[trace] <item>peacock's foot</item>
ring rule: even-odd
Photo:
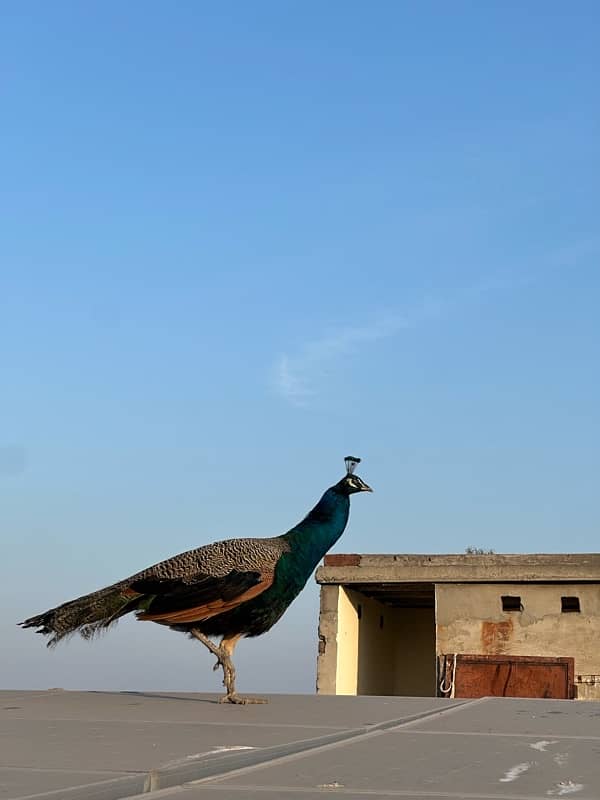
[[[244,705],[249,704],[265,704],[269,702],[266,698],[242,696],[235,693],[229,693],[220,698],[218,702],[222,704],[227,703]]]

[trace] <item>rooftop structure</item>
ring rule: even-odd
[[[316,573],[321,589],[317,691],[321,694],[358,694],[471,697],[495,695],[590,699],[600,698],[600,554],[463,555],[385,555],[333,554],[325,557],[324,565]]]

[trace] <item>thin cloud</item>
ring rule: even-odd
[[[438,316],[443,306],[439,301],[427,301],[412,313],[400,315],[388,315],[380,317],[367,324],[343,327],[318,339],[308,342],[294,355],[282,354],[276,362],[274,372],[274,384],[276,391],[292,405],[298,407],[305,407],[317,393],[315,385],[334,364],[340,358],[351,355],[372,344],[396,335],[402,330],[411,328],[426,319]]]
[[[276,388],[280,394],[288,400],[294,405],[301,406],[305,405],[314,392],[308,388],[306,381],[306,375],[301,374],[306,371],[306,364],[302,364],[301,360],[292,361],[288,356],[284,354],[280,358],[276,366],[275,382]]]

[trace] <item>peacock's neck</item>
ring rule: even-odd
[[[349,497],[329,488],[308,515],[294,528],[283,536],[291,545],[292,552],[303,561],[307,569],[311,571],[318,563],[324,555],[335,543],[343,533],[347,523],[349,514]]]

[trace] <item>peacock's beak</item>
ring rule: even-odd
[[[365,483],[363,481],[363,484],[360,491],[367,492],[373,492],[373,489]]]

